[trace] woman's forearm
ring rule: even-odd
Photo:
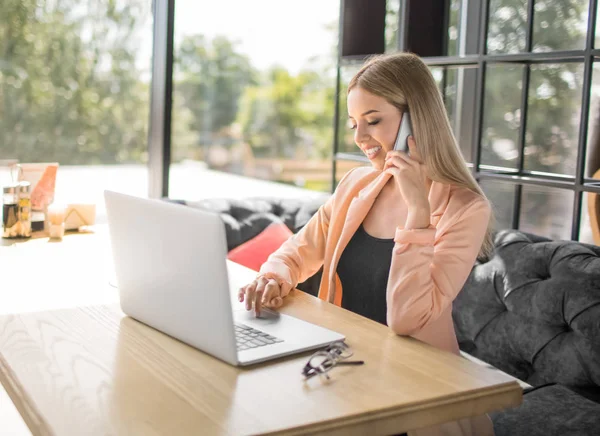
[[[405,225],[405,229],[421,229],[429,227],[430,223],[430,207],[428,201],[424,204],[420,205],[410,206],[408,211],[407,218]]]

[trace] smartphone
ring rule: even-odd
[[[401,151],[407,153],[409,152],[408,143],[408,137],[413,135],[412,131],[410,115],[407,110],[403,115],[394,147],[394,150]]]

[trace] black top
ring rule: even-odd
[[[386,325],[386,292],[394,243],[394,239],[382,239],[373,237],[366,232],[361,224],[343,252],[338,263],[337,270],[342,286],[342,307],[356,313]]]

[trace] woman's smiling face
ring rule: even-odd
[[[383,170],[386,154],[393,149],[402,115],[398,109],[383,98],[357,87],[350,91],[347,98],[349,120],[351,128],[355,130],[354,137],[355,143],[370,160],[373,167],[379,170]]]

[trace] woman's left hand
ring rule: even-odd
[[[413,136],[408,137],[408,147],[410,152],[410,156],[404,152],[391,150],[387,154],[383,171],[393,175],[400,192],[407,204],[410,213],[417,213],[429,217],[429,212],[428,191],[426,170],[418,151]]]

